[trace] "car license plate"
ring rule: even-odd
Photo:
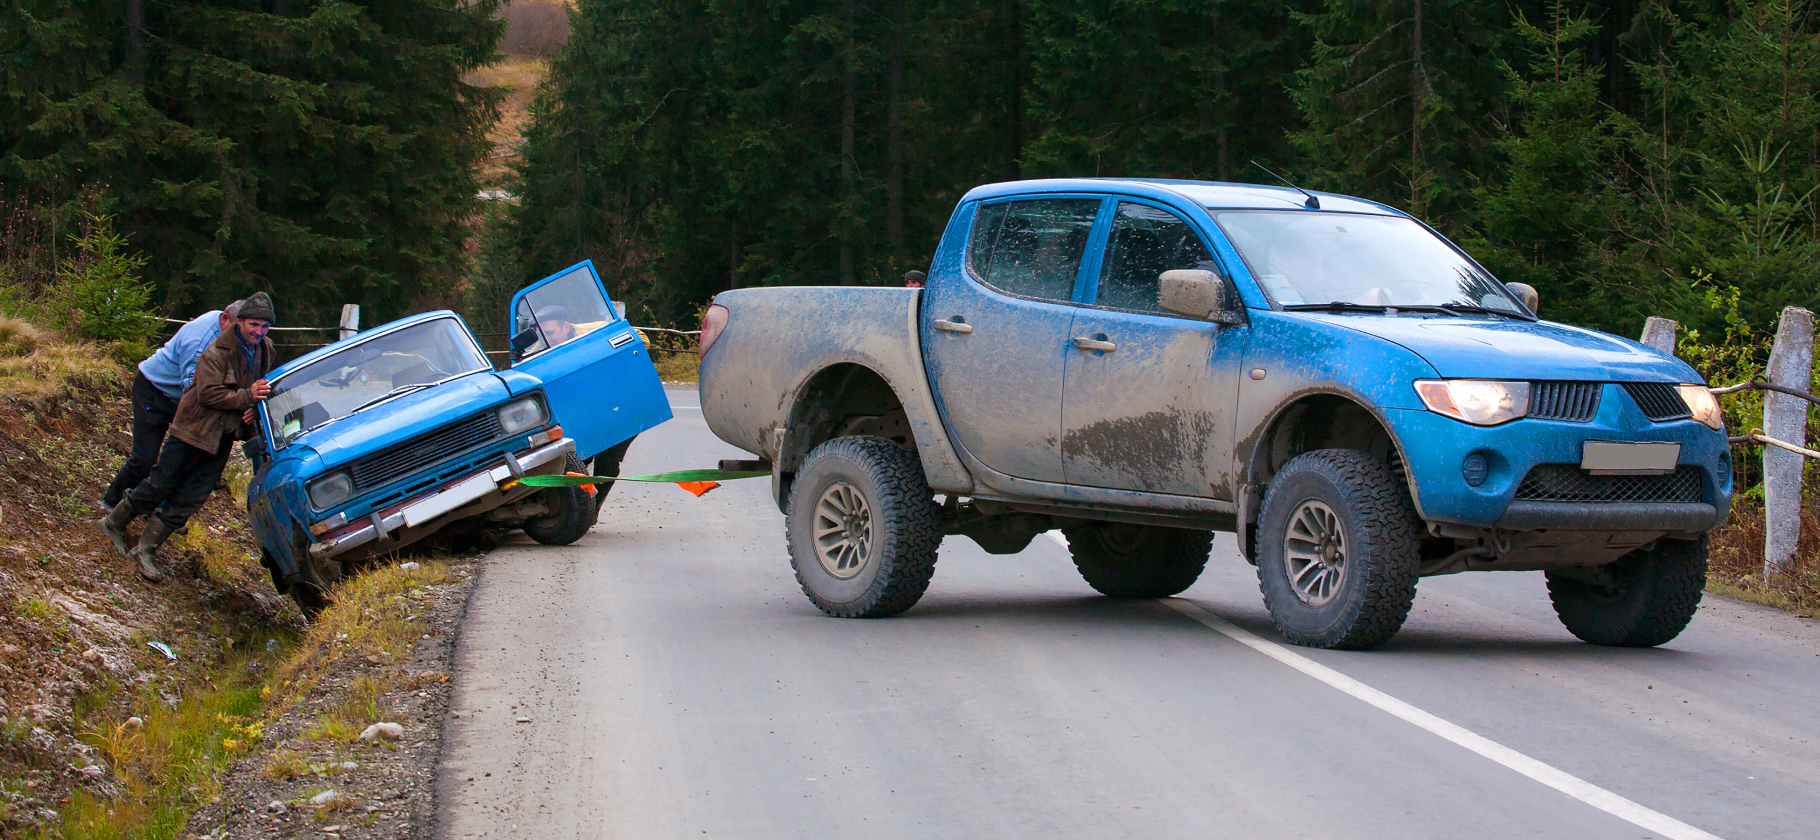
[[[497,485],[489,474],[483,472],[450,487],[438,494],[405,507],[402,512],[407,527],[415,527],[479,498],[496,489]]]
[[[1672,473],[1678,463],[1680,444],[1661,442],[1634,442],[1584,441],[1582,468],[1595,475],[1663,475]]]

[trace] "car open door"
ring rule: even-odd
[[[511,302],[513,367],[541,380],[555,420],[576,443],[578,454],[587,459],[673,416],[646,346],[608,299],[591,261],[584,261],[516,292]]]

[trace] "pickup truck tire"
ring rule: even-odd
[[[1419,569],[1419,523],[1404,488],[1384,462],[1362,451],[1330,449],[1306,453],[1288,462],[1272,480],[1260,511],[1257,571],[1262,592],[1274,624],[1290,642],[1303,646],[1339,649],[1368,649],[1384,644],[1400,629],[1413,604]]]
[[[1211,532],[1111,522],[1086,522],[1063,528],[1075,565],[1085,581],[1097,591],[1108,597],[1126,599],[1147,599],[1173,596],[1189,588],[1200,576],[1210,555],[1213,536]]]
[[[593,496],[583,487],[554,487],[542,491],[544,504],[555,512],[549,515],[527,521],[522,527],[526,534],[543,545],[569,545],[580,539],[594,524],[598,511]],[[571,454],[567,456],[565,471],[586,474],[587,466],[578,456]]]
[[[825,614],[843,618],[878,618],[900,614],[918,602],[931,580],[941,539],[937,506],[916,452],[883,437],[851,436],[828,440],[810,452],[793,479],[786,515],[787,543],[796,577],[806,596]]]
[[[1597,645],[1631,647],[1652,647],[1671,641],[1687,626],[1696,612],[1705,586],[1708,561],[1708,541],[1703,534],[1698,540],[1659,540],[1653,550],[1633,552],[1605,567],[1608,581],[1596,583],[1551,572],[1547,574],[1547,586],[1557,615],[1568,630],[1583,641]]]

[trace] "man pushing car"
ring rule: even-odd
[[[257,432],[253,407],[272,393],[266,376],[276,364],[275,347],[266,336],[276,319],[272,299],[264,292],[257,292],[242,304],[231,327],[224,329],[197,360],[193,381],[179,400],[168,436],[149,475],[130,490],[98,525],[123,555],[138,562],[141,575],[151,582],[161,581],[165,575],[155,562],[156,550],[203,505],[221,477],[235,441],[248,439]],[[129,548],[125,528],[141,514],[152,514],[135,548]]]

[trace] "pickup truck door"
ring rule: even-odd
[[[510,302],[516,354],[512,366],[543,381],[546,398],[556,423],[576,442],[577,454],[586,459],[672,417],[667,400],[644,343],[608,300],[591,261],[585,261],[519,290]]]
[[[1227,276],[1190,224],[1162,206],[1120,199],[1114,212],[1099,271],[1072,323],[1065,379],[1062,448],[1066,482],[1075,485],[1232,500],[1231,453],[1238,374],[1247,328],[1187,319],[1162,311],[1157,304],[1158,274],[1169,269],[1206,269]],[[1228,299],[1237,306],[1236,292],[1229,288]]]
[[[1060,434],[1064,370],[1077,283],[1103,197],[1049,197],[976,205],[961,275],[936,277],[926,290],[921,312],[925,359],[945,420],[965,450],[988,468],[1014,477],[1060,483],[1063,479]]]

